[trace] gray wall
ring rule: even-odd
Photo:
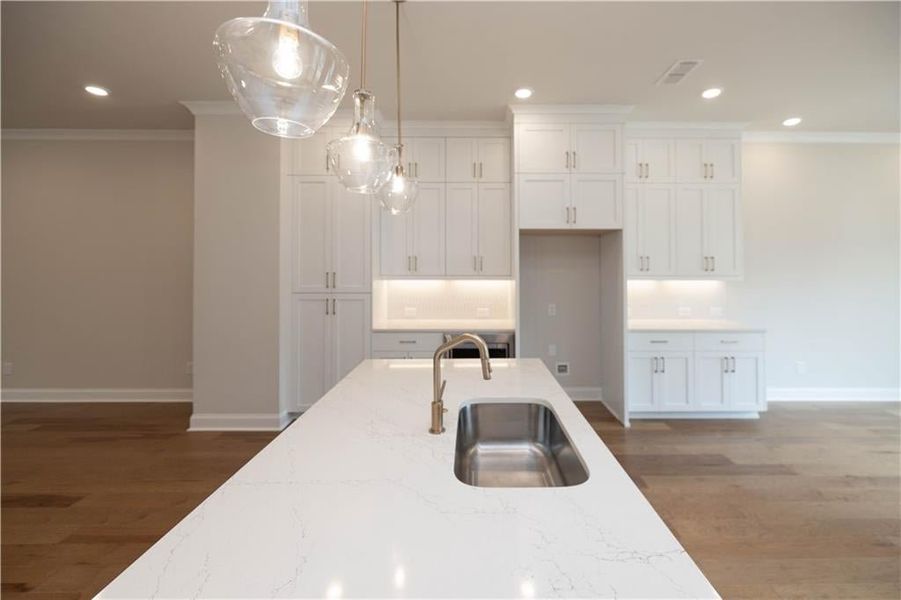
[[[194,346],[194,415],[191,426],[217,426],[212,422],[202,423],[196,418],[249,414],[274,416],[278,414],[279,216],[280,148],[278,139],[255,131],[243,115],[228,116],[197,116],[195,125]]]
[[[13,363],[13,374],[3,377],[3,388],[69,388],[92,389],[191,388],[191,379],[186,370],[192,354],[192,298],[193,157],[191,141],[92,141],[4,140],[2,146],[2,360]]]

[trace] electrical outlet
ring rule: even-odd
[[[476,314],[477,318],[490,318],[490,307],[476,307]]]
[[[193,362],[189,360],[186,364],[185,373],[188,375],[193,375]]]
[[[9,376],[13,374],[14,370],[14,363],[10,361],[6,361],[8,362],[3,362],[2,367],[2,374],[5,376]]]
[[[557,315],[557,306],[555,303],[551,303],[549,304],[548,305],[548,316],[553,317]]]
[[[796,361],[795,366],[796,364],[796,371],[798,375],[807,375],[807,366],[806,361]]]
[[[557,348],[556,344],[550,344],[548,345],[548,349],[547,351],[548,355],[552,357],[557,355]]]
[[[561,376],[565,376],[569,375],[570,371],[570,364],[567,362],[556,362],[555,369],[556,375]]]
[[[679,317],[690,317],[692,313],[692,310],[690,306],[678,306],[677,313]]]

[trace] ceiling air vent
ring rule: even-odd
[[[692,71],[700,65],[702,61],[699,59],[682,59],[675,62],[657,81],[657,85],[675,85],[679,83]]]

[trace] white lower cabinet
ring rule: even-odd
[[[435,350],[444,342],[442,333],[410,331],[412,332],[376,332],[372,334],[372,358],[387,359],[401,359],[432,358]]]
[[[294,390],[295,409],[307,409],[370,354],[371,298],[369,294],[295,294],[293,300],[293,360],[295,377]]]
[[[737,413],[766,411],[763,333],[695,333],[652,334],[634,333],[630,335],[628,362],[628,407],[630,416],[637,417],[676,412],[695,413]]]

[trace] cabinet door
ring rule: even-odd
[[[324,175],[329,174],[326,149],[327,143],[333,138],[331,129],[320,129],[314,136],[301,140],[290,140],[286,142],[290,150],[289,175]]]
[[[371,242],[371,213],[373,201],[371,196],[362,194],[348,192],[340,183],[334,182],[332,186],[332,228],[331,269],[333,273],[333,283],[336,290],[344,292],[371,293]]]
[[[479,274],[485,276],[510,276],[512,264],[511,257],[512,252],[511,233],[511,197],[509,184],[503,183],[479,184],[478,189],[478,262]]]
[[[701,411],[707,411],[724,410],[728,408],[727,402],[728,398],[727,385],[730,384],[727,358],[721,354],[709,353],[696,353],[694,357],[695,367],[695,378],[694,382],[695,398],[695,409]]]
[[[742,354],[737,353],[731,357],[732,365],[732,371],[729,375],[730,379],[728,405],[730,409],[737,410],[756,411],[764,408],[764,385],[763,354],[750,353]]]
[[[669,139],[644,139],[640,141],[641,155],[641,161],[645,163],[645,182],[665,183],[673,181],[675,177],[674,168],[674,142]]]
[[[330,330],[331,336],[332,376],[331,386],[337,383],[362,361],[368,357],[370,351],[371,319],[370,294],[332,296],[331,326]]]
[[[572,227],[576,229],[622,229],[621,182],[621,175],[572,175],[571,182]]]
[[[421,182],[445,182],[445,138],[413,138],[412,143],[414,150],[412,156],[414,176]]]
[[[656,409],[663,411],[691,410],[692,391],[692,354],[687,352],[683,353],[669,352],[659,355],[654,395],[656,403]]]
[[[641,196],[639,222],[642,253],[645,257],[645,275],[666,275],[671,273],[673,269],[672,251],[673,243],[672,235],[674,219],[674,190],[671,186],[643,185],[640,191]]]
[[[675,157],[676,177],[678,182],[691,183],[698,183],[707,181],[705,178],[705,172],[704,165],[705,161],[704,142],[702,139],[682,139],[675,142],[676,159]]]
[[[630,352],[628,356],[628,410],[638,412],[655,410],[654,393],[654,383],[655,377],[654,366],[656,357],[650,353]]]
[[[624,201],[625,221],[624,243],[625,247],[627,275],[639,277],[644,275],[642,270],[643,266],[641,258],[639,221],[640,207],[640,196],[639,187],[635,185],[626,185],[623,196]]]
[[[705,254],[712,258],[712,273],[719,276],[736,275],[740,273],[741,250],[740,245],[740,215],[739,192],[737,186],[709,186],[706,191],[704,216],[706,235],[706,249]]]
[[[324,395],[331,386],[331,365],[329,349],[330,298],[324,294],[304,294],[293,296],[293,351],[295,403],[294,409],[307,408]]]
[[[407,276],[412,274],[411,224],[412,220],[412,213],[393,215],[385,209],[379,209],[379,215],[380,221],[379,254],[380,272],[382,276]]]
[[[511,177],[510,160],[510,138],[479,138],[478,143],[478,177],[480,183],[502,183],[509,182]]]
[[[740,143],[736,140],[707,140],[705,144],[704,151],[705,161],[711,165],[709,180],[718,183],[738,183],[740,171]]]
[[[478,176],[478,141],[474,138],[446,138],[446,182],[463,182],[467,183],[475,182]]]
[[[604,125],[579,124],[571,126],[572,172],[577,173],[619,173],[622,169],[621,151],[622,137],[622,127],[617,125]]]
[[[639,182],[642,178],[642,174],[639,143],[639,140],[630,140],[625,142],[624,147],[624,176],[626,182]]]
[[[681,276],[708,276],[710,261],[705,261],[706,254],[705,239],[705,192],[703,186],[681,186],[677,189],[676,204],[675,241],[675,272]]]
[[[569,228],[568,217],[570,190],[570,175],[565,174],[557,175],[520,175],[518,179],[519,211],[519,228],[524,229],[562,229]]]
[[[330,283],[326,280],[331,269],[330,242],[331,215],[330,196],[331,181],[326,177],[318,178],[293,178],[293,244],[293,291],[298,292],[312,292],[325,290]]]
[[[412,211],[413,274],[419,276],[440,276],[445,274],[444,251],[445,242],[444,233],[444,196],[445,188],[444,184],[438,184],[420,183],[418,195]]]
[[[478,186],[473,183],[467,184],[447,184],[445,207],[446,263],[446,274],[452,276],[471,276],[478,273],[478,243],[477,239],[478,227]]]
[[[517,173],[568,173],[568,162],[567,157],[570,150],[568,124],[523,124],[518,126],[516,139],[517,147]]]

